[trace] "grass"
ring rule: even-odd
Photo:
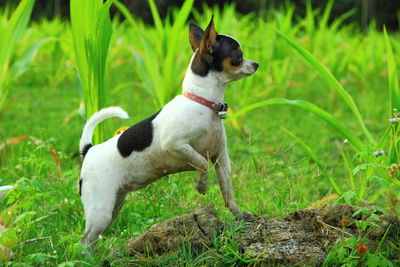
[[[22,0],[14,12],[10,11],[10,9],[3,10],[0,14],[0,29],[2,33],[2,38],[0,44],[0,110],[1,110],[6,100],[8,94],[9,88],[7,83],[13,78],[17,75],[16,71],[12,71],[13,65],[10,64],[11,57],[14,53],[14,48],[18,39],[23,35],[25,31],[30,18],[30,15],[34,4],[34,0],[24,0],[23,2]]]
[[[131,121],[111,120],[103,135],[109,138],[119,126],[130,125],[154,113],[164,103],[181,91],[180,84],[192,53],[187,38],[188,17],[190,12],[198,22],[207,20],[213,12],[217,31],[234,36],[242,43],[244,56],[260,63],[259,71],[253,76],[229,85],[226,91],[226,100],[231,106],[230,119],[225,122],[229,141],[228,145],[233,166],[233,184],[239,207],[255,214],[265,214],[272,217],[309,206],[319,200],[334,193],[342,193],[338,201],[356,204],[372,199],[389,213],[399,214],[398,176],[387,176],[397,142],[397,123],[391,124],[386,120],[394,115],[392,108],[398,108],[398,64],[400,41],[398,33],[386,34],[372,24],[364,33],[354,24],[342,24],[344,19],[355,12],[351,11],[331,24],[327,23],[331,6],[323,10],[314,10],[310,4],[304,18],[293,18],[293,6],[289,5],[270,13],[260,21],[254,14],[238,15],[230,4],[221,9],[207,9],[201,14],[190,8],[193,1],[186,1],[184,8],[171,12],[168,21],[157,20],[156,27],[146,25],[137,18],[128,15],[120,4],[120,14],[128,19],[124,22],[110,21],[112,29],[106,63],[104,57],[99,61],[104,69],[92,75],[104,74],[102,90],[108,105],[120,105],[130,113]],[[109,260],[113,266],[134,265],[177,265],[246,264],[252,261],[240,253],[232,236],[240,230],[223,204],[215,173],[211,173],[209,191],[203,197],[194,190],[195,173],[176,174],[160,180],[142,190],[131,194],[120,215],[99,242],[96,255],[81,257],[85,252],[79,242],[84,228],[83,214],[77,188],[80,166],[78,143],[85,119],[79,113],[80,104],[90,102],[77,84],[77,71],[81,63],[76,60],[75,33],[68,22],[57,19],[31,23],[12,53],[12,63],[38,40],[51,37],[58,41],[46,43],[46,49],[38,50],[29,70],[10,82],[10,93],[0,116],[0,145],[13,137],[27,135],[33,138],[20,139],[0,151],[0,185],[13,184],[17,188],[0,201],[0,219],[11,228],[1,237],[0,244],[7,236],[15,256],[10,265],[29,265],[94,266]],[[216,239],[214,249],[199,255],[188,246],[158,258],[128,258],[122,250],[120,259],[109,258],[109,254],[123,245],[128,238],[143,232],[153,224],[210,203],[216,206],[219,217],[232,225],[220,239]],[[399,261],[399,243],[383,247],[380,252],[397,265]],[[377,147],[385,150],[386,156],[377,158],[372,155]],[[304,54],[314,61],[311,65],[304,60]],[[170,45],[170,37],[176,39],[175,47]],[[153,7],[153,17],[158,16]],[[343,142],[346,137],[351,144]]]
[[[78,70],[79,70],[78,81],[82,89],[84,98],[86,115],[87,118],[91,117],[96,111],[106,107],[109,92],[106,88],[105,80],[106,76],[105,71],[109,45],[112,33],[112,29],[109,11],[112,1],[107,1],[104,5],[102,0],[93,0],[82,2],[74,0],[70,2],[71,18],[71,27],[73,39],[73,45],[75,53],[75,59]],[[105,141],[103,125],[99,125],[94,134],[94,145]]]

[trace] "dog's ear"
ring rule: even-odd
[[[189,41],[191,45],[193,51],[195,51],[200,45],[200,43],[204,34],[204,31],[198,26],[194,24],[190,24],[189,29]]]
[[[213,15],[211,19],[211,20],[205,31],[201,40],[200,45],[199,52],[201,57],[206,60],[207,63],[211,64],[212,60],[212,55],[214,50],[214,46],[218,35],[215,29],[213,19]]]

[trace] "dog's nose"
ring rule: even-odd
[[[259,64],[256,62],[252,62],[252,66],[254,67],[255,71],[258,69]]]

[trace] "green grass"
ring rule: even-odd
[[[93,75],[105,74],[101,88],[108,104],[121,106],[129,112],[131,118],[128,123],[112,119],[104,130],[104,137],[111,137],[115,129],[135,123],[157,111],[160,106],[181,91],[180,84],[192,54],[188,39],[188,11],[201,24],[213,15],[217,31],[234,36],[242,43],[244,56],[260,63],[259,71],[253,76],[228,85],[225,98],[231,108],[230,119],[226,120],[229,150],[233,167],[233,185],[239,207],[255,214],[263,214],[273,217],[308,206],[333,193],[343,193],[340,201],[355,204],[371,199],[388,212],[399,214],[399,177],[387,176],[388,167],[397,148],[397,124],[392,125],[386,120],[394,114],[391,108],[398,108],[398,64],[400,41],[398,33],[391,33],[387,36],[372,25],[363,33],[353,24],[342,25],[344,18],[351,15],[351,11],[331,24],[326,24],[331,7],[318,11],[309,6],[305,18],[293,18],[293,5],[274,11],[260,21],[254,14],[238,15],[229,4],[223,10],[207,9],[202,14],[190,9],[192,1],[186,1],[185,8],[171,12],[168,22],[158,20],[155,27],[146,25],[137,18],[131,17],[119,6],[126,22],[111,21],[112,32],[106,62],[104,57],[99,60],[104,69]],[[252,261],[241,254],[233,237],[240,229],[223,203],[215,173],[211,172],[209,190],[204,197],[194,190],[195,173],[189,172],[168,176],[137,192],[131,193],[119,217],[106,232],[93,256],[81,257],[85,252],[79,242],[84,228],[83,213],[77,187],[81,161],[78,152],[78,143],[85,120],[80,109],[85,98],[79,85],[76,70],[81,63],[76,60],[71,26],[68,22],[56,19],[51,21],[43,20],[31,24],[16,46],[12,58],[17,59],[34,43],[48,37],[56,39],[37,52],[30,69],[8,84],[11,89],[0,115],[0,144],[15,136],[29,135],[38,139],[27,139],[0,151],[0,185],[13,184],[17,188],[0,201],[0,218],[10,224],[9,238],[13,241],[14,261],[9,264],[48,266],[64,265],[93,266],[108,261],[114,266],[176,264],[180,265],[245,264]],[[210,203],[215,205],[220,218],[231,224],[222,237],[214,239],[214,248],[205,254],[198,254],[187,245],[171,254],[155,258],[129,258],[121,250],[122,259],[109,258],[109,254],[123,245],[129,237],[142,233],[153,224]],[[394,263],[399,264],[399,242],[392,247],[382,246],[382,253]],[[378,148],[385,150],[387,156],[376,158],[371,154]],[[174,47],[169,41],[174,36]],[[37,238],[33,243],[24,241]]]
[[[0,44],[0,109],[1,111],[7,98],[9,89],[8,84],[17,74],[13,70],[14,64],[10,64],[11,57],[14,53],[15,46],[18,40],[24,33],[28,24],[33,6],[35,1],[33,0],[25,0],[20,2],[20,3],[16,9],[12,11],[8,8],[0,12],[0,29],[2,33],[2,36]]]
[[[105,71],[109,46],[112,33],[112,29],[109,11],[112,1],[107,1],[104,5],[102,0],[90,0],[84,2],[73,0],[70,3],[71,17],[71,26],[76,65],[79,72],[78,81],[82,90],[84,98],[85,108],[87,118],[91,117],[94,113],[106,106],[109,92],[106,87],[105,81],[106,75]],[[104,134],[103,125],[99,125],[95,131],[93,138],[95,144],[102,143],[105,139]]]

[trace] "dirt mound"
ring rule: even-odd
[[[219,229],[222,225],[221,221],[218,220],[214,206],[199,207],[188,214],[174,217],[167,221],[162,223],[153,225],[146,233],[131,239],[127,241],[128,248],[133,254],[138,253],[143,253],[147,251],[153,252],[160,254],[174,249],[186,243],[191,243],[194,248],[200,249],[211,246],[211,242],[212,234]]]
[[[289,221],[282,219],[267,219],[266,217],[258,216],[245,223],[245,234],[240,239],[240,247],[243,249],[246,256],[252,258],[256,258],[262,262],[273,263],[291,264],[305,262],[312,264],[320,264],[324,261],[326,254],[324,249],[320,241],[306,229],[302,223],[298,221]]]
[[[326,205],[320,208],[299,210],[288,214],[283,218],[277,218],[271,219],[264,216],[252,215],[245,216],[243,233],[237,235],[239,246],[246,256],[250,258],[256,258],[261,262],[268,264],[295,264],[320,265],[324,262],[328,249],[339,239],[343,239],[357,234],[355,222],[362,219],[362,214],[352,215],[360,208],[352,206],[340,204],[336,205]],[[194,248],[201,250],[212,246],[211,239],[213,233],[217,233],[224,225],[218,220],[214,206],[196,208],[188,214],[174,217],[166,222],[154,225],[145,233],[128,241],[128,249],[133,254],[151,252],[158,254],[170,251],[186,243],[190,242]],[[371,239],[381,240],[389,225],[394,224],[396,229],[400,229],[398,218],[379,214],[379,226],[368,234]]]
[[[352,214],[356,211],[356,207],[345,205],[327,205],[318,209],[305,209],[287,214],[284,218],[270,219],[264,216],[251,216],[245,223],[245,234],[241,236],[240,246],[248,257],[257,258],[261,261],[270,263],[293,264],[304,263],[318,265],[322,264],[326,256],[326,249],[335,243],[338,238],[347,234],[339,224],[343,221],[349,221],[353,219]]]

